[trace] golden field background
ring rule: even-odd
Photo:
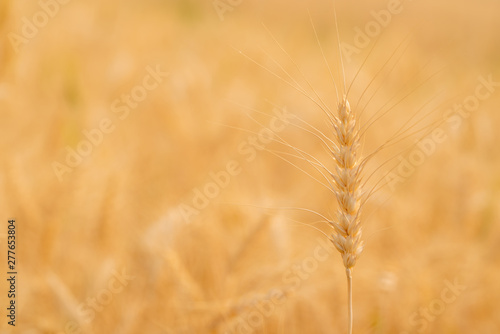
[[[6,325],[7,282],[2,278],[0,333],[346,333],[347,321],[345,275],[340,256],[322,242],[330,229],[313,214],[292,208],[307,208],[329,216],[335,212],[335,198],[300,169],[314,174],[312,167],[285,154],[294,166],[272,153],[278,151],[296,152],[274,141],[251,157],[240,149],[272,122],[274,108],[284,109],[327,133],[323,112],[305,96],[255,63],[289,80],[282,68],[315,99],[294,61],[331,109],[336,107],[335,91],[310,22],[308,11],[337,82],[341,85],[333,1],[235,1],[222,21],[210,1],[71,1],[60,5],[54,16],[16,52],[8,34],[20,34],[24,16],[29,19],[42,8],[39,3],[2,0],[0,8],[2,42],[0,57],[1,169],[2,252],[6,253],[7,219],[15,218],[18,225],[18,311],[16,328]],[[362,65],[350,92],[352,106],[368,87],[362,105],[373,95],[361,120],[366,120],[387,103],[397,105],[368,130],[363,152],[369,153],[399,129],[421,106],[434,106],[417,114],[427,117],[402,139],[372,160],[370,186],[384,184],[387,173],[397,171],[398,163],[415,149],[415,141],[438,127],[446,138],[397,188],[381,187],[365,205],[365,249],[354,271],[354,333],[497,333],[500,329],[500,225],[500,135],[500,94],[496,90],[454,128],[443,116],[450,107],[474,93],[480,76],[500,82],[500,4],[496,1],[422,1],[403,1],[403,9],[359,55],[344,63],[348,85]],[[356,29],[374,20],[369,12],[386,9],[389,1],[336,1],[341,41],[353,44]],[[53,162],[64,163],[68,148],[75,149],[85,138],[81,131],[98,128],[104,118],[115,126],[80,164],[57,179]],[[149,66],[170,73],[124,120],[112,108],[113,101],[141,84]],[[232,160],[239,171],[187,222],[179,212],[179,205],[193,206],[193,197],[213,182],[210,175],[225,170]],[[277,136],[330,164],[318,140],[295,119]],[[133,277],[117,285],[116,272]],[[450,295],[449,283],[465,287]]]

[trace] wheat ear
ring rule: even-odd
[[[336,145],[331,151],[336,162],[335,171],[331,175],[334,181],[334,191],[338,204],[338,210],[335,218],[331,223],[334,229],[331,240],[336,248],[341,254],[346,271],[347,278],[348,298],[348,334],[352,333],[353,316],[352,311],[352,270],[363,248],[360,213],[362,191],[360,186],[361,180],[362,164],[359,159],[358,152],[360,145],[359,141],[360,137],[355,115],[352,111],[345,95],[338,106],[338,114],[330,119],[335,131]]]

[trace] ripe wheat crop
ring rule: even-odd
[[[416,92],[419,86],[412,88],[394,103],[387,103],[373,111],[369,119],[362,119],[361,114],[367,109],[371,108],[370,103],[380,86],[372,94],[362,108],[360,102],[364,95],[382,71],[388,67],[389,74],[396,66],[402,55],[396,56],[403,47],[404,42],[399,45],[380,66],[380,69],[363,89],[355,108],[351,107],[349,94],[356,78],[362,70],[361,64],[348,87],[346,83],[346,74],[341,49],[337,19],[335,13],[335,27],[337,34],[337,49],[338,53],[336,66],[332,66],[319,40],[314,24],[311,19],[312,30],[325,65],[326,73],[330,75],[335,91],[338,106],[331,109],[311,83],[293,58],[267,28],[266,29],[281,52],[285,54],[305,84],[301,84],[279,61],[271,58],[281,72],[271,69],[240,51],[249,60],[304,96],[324,114],[328,127],[322,130],[297,116],[295,126],[311,135],[320,141],[330,160],[320,159],[276,133],[273,141],[287,148],[289,152],[267,149],[265,150],[282,159],[328,189],[336,206],[335,213],[330,216],[310,209],[300,208],[295,209],[311,212],[322,218],[322,222],[330,226],[330,233],[320,230],[330,241],[341,256],[347,279],[347,295],[348,325],[347,332],[351,334],[353,330],[353,269],[364,248],[364,242],[362,237],[363,223],[362,210],[369,198],[386,185],[383,175],[369,184],[377,171],[394,162],[394,156],[372,167],[371,173],[367,171],[367,164],[381,151],[408,138],[414,139],[427,134],[440,122],[427,120],[438,109],[439,103],[422,116],[424,106],[435,98],[434,95],[411,116],[369,154],[364,155],[362,148],[368,128],[374,126],[401,103],[406,98]],[[297,159],[312,167],[312,173],[303,167],[299,167],[291,159]],[[338,70],[341,79],[335,81],[332,67]],[[411,144],[402,150],[397,149],[397,155],[415,146]],[[435,74],[427,76],[422,85],[429,81]],[[384,173],[391,171],[389,166]]]

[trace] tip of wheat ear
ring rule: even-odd
[[[358,155],[359,143],[359,129],[357,124],[355,115],[352,111],[345,95],[338,106],[337,113],[332,119],[333,126],[336,145],[332,149],[332,153],[336,164],[335,169],[331,174],[333,181],[333,188],[338,204],[338,208],[334,220],[329,223],[333,226],[334,232],[330,239],[336,248],[340,252],[345,267],[349,270],[354,267],[359,256],[363,249],[363,242],[361,238],[362,233],[360,217],[360,199],[362,192],[360,185],[361,181],[361,168]]]

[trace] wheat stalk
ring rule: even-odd
[[[336,163],[335,170],[331,171],[316,158],[290,144],[277,135],[275,140],[294,150],[297,154],[295,157],[306,161],[324,177],[328,178],[322,171],[326,171],[333,180],[328,179],[328,185],[322,184],[332,190],[336,197],[338,204],[338,210],[335,218],[328,221],[335,231],[329,238],[341,255],[346,269],[348,297],[348,333],[352,334],[353,320],[352,293],[352,269],[363,249],[361,222],[360,215],[363,192],[361,188],[363,167],[367,161],[360,158],[358,152],[360,145],[360,129],[357,123],[356,114],[352,111],[346,96],[350,88],[346,89],[344,66],[339,46],[340,65],[342,72],[344,94],[338,106],[336,115],[328,108],[307,79],[307,84],[315,94],[311,96],[296,80],[289,81],[246,55],[242,53],[248,59],[310,99],[314,103],[326,114],[334,130],[334,141],[313,126],[309,126],[317,132],[318,137],[329,149]],[[282,51],[288,56],[303,78],[306,78],[292,58],[271,34],[272,38]],[[328,62],[319,42],[319,38],[310,17],[315,36],[330,74],[333,76]],[[337,41],[340,41],[337,22],[337,16],[335,10],[335,20],[337,36]],[[281,65],[280,67],[289,78],[293,78]],[[320,183],[322,182],[299,168],[303,172]],[[296,167],[298,167],[278,154],[276,155]],[[338,98],[338,90],[334,79],[333,81]]]
[[[335,228],[330,240],[341,254],[346,271],[348,287],[348,332],[352,333],[353,316],[352,311],[352,269],[355,265],[358,258],[363,249],[362,232],[360,214],[360,206],[362,192],[361,187],[361,174],[363,165],[358,158],[359,141],[360,137],[355,115],[351,108],[345,95],[338,107],[338,114],[330,119],[335,131],[336,144],[331,151],[336,162],[335,171],[331,175],[334,181],[334,191],[338,203],[338,207],[335,219],[329,223]]]

